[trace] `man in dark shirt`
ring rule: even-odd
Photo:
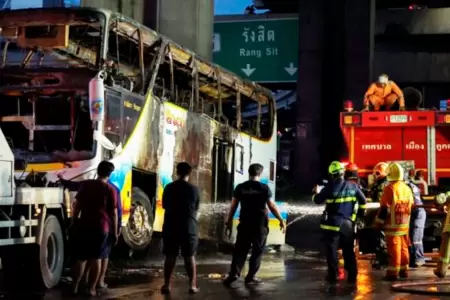
[[[226,225],[229,236],[231,236],[232,225],[232,221],[238,206],[240,203],[240,220],[229,276],[224,281],[225,286],[229,286],[239,278],[247,257],[248,252],[252,247],[252,251],[249,263],[249,270],[245,280],[245,284],[259,284],[263,282],[255,277],[256,274],[259,269],[269,230],[268,225],[268,208],[279,221],[281,230],[284,234],[286,226],[272,198],[272,193],[268,185],[260,182],[260,177],[263,171],[263,166],[259,164],[252,164],[249,168],[249,180],[238,185],[234,191],[231,206]]]
[[[97,179],[84,181],[76,196],[76,202],[74,203],[72,219],[72,226],[76,226],[76,233],[74,239],[76,247],[75,253],[76,261],[74,268],[73,281],[73,293],[78,293],[78,288],[86,267],[87,261],[90,269],[89,276],[89,294],[93,296],[97,295],[96,289],[100,275],[102,259],[108,258],[109,252],[109,242],[110,230],[113,229],[116,242],[119,234],[118,227],[117,194],[114,188],[107,182],[110,175],[114,170],[114,165],[106,161],[102,161],[97,168]]]
[[[62,185],[70,191],[79,191],[82,185],[86,181],[72,181],[63,179],[62,176],[64,174],[58,174],[58,177]],[[102,259],[101,266],[101,271],[98,283],[98,288],[106,288],[109,286],[105,282],[106,273],[108,268],[109,260],[109,256]],[[122,205],[120,191],[109,179],[108,183],[116,190],[117,194],[117,201],[118,223],[118,230],[119,234],[121,233],[122,223]],[[115,234],[116,231],[111,226],[110,231],[110,241],[108,244],[108,253],[110,254],[112,250],[113,242]],[[84,277],[87,285],[89,282],[89,267],[86,267]],[[111,225],[113,222],[113,215],[111,215]],[[76,248],[73,250],[77,250]]]
[[[163,251],[166,257],[164,268],[164,274],[165,282],[160,291],[164,294],[168,294],[172,275],[180,249],[184,260],[186,271],[190,280],[190,286],[189,293],[193,294],[198,292],[196,277],[196,267],[195,256],[198,244],[197,213],[199,208],[200,196],[198,188],[188,182],[192,169],[188,163],[184,162],[178,164],[176,168],[178,179],[173,182],[168,184],[164,189],[162,199],[162,204],[165,211],[163,229]]]

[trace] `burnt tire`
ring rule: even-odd
[[[154,214],[151,202],[148,196],[140,189],[136,187],[132,189],[132,207],[130,213],[130,217],[127,224],[123,230],[122,236],[125,243],[132,251],[142,251],[147,250],[151,242],[153,233]]]

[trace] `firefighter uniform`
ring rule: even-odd
[[[379,162],[373,169],[373,175],[375,178],[375,182],[371,188],[370,193],[372,202],[380,202],[384,189],[389,183],[386,177],[386,173],[388,166],[388,164],[384,162]],[[376,230],[374,233],[374,239],[376,239],[376,246],[374,247],[376,258],[374,263],[373,263],[372,267],[376,269],[380,269],[386,267],[388,263],[388,255],[386,247],[385,237],[383,232]],[[375,220],[378,213],[377,211],[373,211],[367,216],[369,220]]]
[[[450,262],[450,208],[447,213],[441,236],[440,254],[440,258],[436,268],[434,271],[435,275],[440,278],[445,278]],[[447,198],[449,194],[447,191]]]
[[[375,182],[371,189],[371,196],[372,202],[380,202],[382,194],[384,189],[388,184],[389,183],[386,177],[386,173],[388,165],[388,164],[384,162],[380,162],[375,166],[373,170],[373,174],[375,178]]]
[[[422,207],[417,207],[412,209],[410,228],[411,251],[410,260],[410,267],[417,267],[422,266],[425,262],[423,243],[424,232],[426,219],[426,210]],[[420,190],[415,184],[408,180],[404,181],[410,188],[413,194],[414,198],[414,205],[423,205],[423,203],[420,194]]]
[[[328,269],[327,281],[330,283],[336,283],[338,275],[338,249],[341,248],[343,252],[344,266],[348,274],[348,282],[356,282],[357,272],[356,259],[354,251],[355,229],[355,223],[357,216],[364,216],[366,200],[363,194],[356,184],[344,180],[344,168],[340,162],[335,161],[329,167],[329,172],[332,180],[320,191],[313,196],[313,201],[317,204],[326,204],[325,210],[321,222],[320,226],[324,233],[323,240],[325,244]]]
[[[414,202],[412,191],[408,185],[403,182],[404,176],[403,168],[398,163],[391,163],[387,170],[387,178],[390,183],[384,188],[380,204],[380,210],[376,220],[376,226],[383,229],[385,233],[387,247],[389,255],[389,262],[386,274],[386,279],[391,280],[395,280],[399,277],[404,278],[408,278],[409,256],[409,230],[411,213],[411,209]]]

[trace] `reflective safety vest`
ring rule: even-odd
[[[402,181],[395,181],[385,187],[380,203],[380,212],[375,221],[384,225],[384,231],[386,236],[395,236],[408,235],[409,231],[412,206],[414,202],[414,198],[410,187]],[[384,210],[386,213],[386,217],[381,217]]]
[[[442,232],[444,233],[445,232],[450,232],[450,208],[447,213],[446,218],[444,223]]]
[[[355,183],[342,180],[330,182],[321,192],[313,197],[313,201],[317,204],[325,203],[326,205],[323,217],[322,218],[320,228],[326,230],[339,232],[341,224],[345,219],[355,221],[358,215],[363,216],[366,208],[366,200],[362,192]]]

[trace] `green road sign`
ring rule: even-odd
[[[294,82],[297,80],[298,56],[298,18],[285,18],[283,19],[261,19],[239,20],[216,21],[214,25],[213,50],[213,58],[214,62],[235,73],[248,78],[253,81],[262,82]]]

